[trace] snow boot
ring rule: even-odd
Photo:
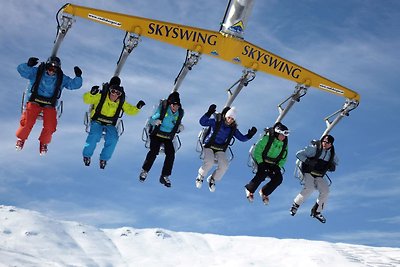
[[[91,160],[91,158],[89,157],[83,157],[83,161],[85,165],[86,166],[90,166]]]
[[[262,198],[263,203],[266,205],[270,204],[269,203],[269,198],[268,196],[263,194],[262,189],[260,189],[259,193],[261,198]]]
[[[16,150],[19,151],[23,149],[24,143],[26,141],[18,138],[16,144]]]
[[[316,218],[318,220],[322,223],[326,223],[326,218],[319,212],[317,212],[312,215],[310,216]]]
[[[318,203],[315,203],[312,209],[311,208],[311,212],[310,216],[317,219],[318,220],[322,223],[326,223],[326,218],[319,212],[317,212],[318,206],[319,206]]]
[[[100,160],[99,165],[100,165],[100,169],[104,169],[106,167],[107,161],[105,160]]]
[[[162,183],[164,186],[168,187],[171,187],[171,183],[168,176],[165,176],[161,175],[159,180],[161,184]]]
[[[299,205],[295,203],[294,202],[290,210],[291,217],[292,216],[294,216],[296,214],[299,207]]]
[[[148,173],[148,172],[142,169],[140,174],[139,176],[139,180],[140,182],[144,182],[146,180]]]
[[[254,200],[254,194],[252,193],[245,187],[246,198],[247,198],[250,203],[252,203]]]
[[[48,151],[47,144],[44,144],[40,143],[39,152],[41,156],[45,155]]]
[[[213,177],[212,176],[211,174],[207,179],[207,180],[209,187],[210,192],[214,192],[215,190],[215,181]]]
[[[203,181],[204,177],[200,174],[198,174],[198,175],[195,182],[197,188],[200,189],[202,186]]]

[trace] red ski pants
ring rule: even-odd
[[[36,103],[28,102],[26,108],[21,117],[20,122],[20,126],[16,132],[16,136],[20,139],[25,140],[27,139],[32,129],[36,122],[37,118],[41,111],[43,111],[43,128],[39,137],[40,143],[47,144],[51,143],[52,134],[56,131],[57,123],[57,113],[55,108],[50,106],[42,107]]]

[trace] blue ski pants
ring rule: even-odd
[[[93,154],[97,144],[101,139],[103,135],[103,131],[105,133],[104,138],[104,146],[100,154],[100,160],[104,160],[107,161],[111,158],[117,144],[119,138],[117,128],[112,125],[103,125],[95,121],[92,121],[90,127],[90,131],[87,137],[85,145],[83,151],[83,157],[91,157]]]

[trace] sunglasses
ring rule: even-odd
[[[289,132],[290,134],[289,130],[285,130],[275,129],[275,132],[279,134],[281,134],[287,137],[288,135],[289,137]]]
[[[114,89],[112,89],[111,88],[110,93],[114,94],[118,96],[121,96],[122,92],[118,90]]]
[[[321,142],[328,144],[333,144],[331,142],[324,140]]]

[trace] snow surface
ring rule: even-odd
[[[127,227],[115,229],[100,229],[72,221],[59,221],[45,216],[35,211],[21,209],[10,206],[0,206],[0,266],[38,266],[42,267],[53,266],[156,266],[276,266],[282,267],[289,266],[322,266],[327,267],[332,266],[400,266],[400,248],[376,247],[294,239],[282,239],[263,237],[237,236],[226,236],[185,232],[174,232],[163,229],[138,229]]]

